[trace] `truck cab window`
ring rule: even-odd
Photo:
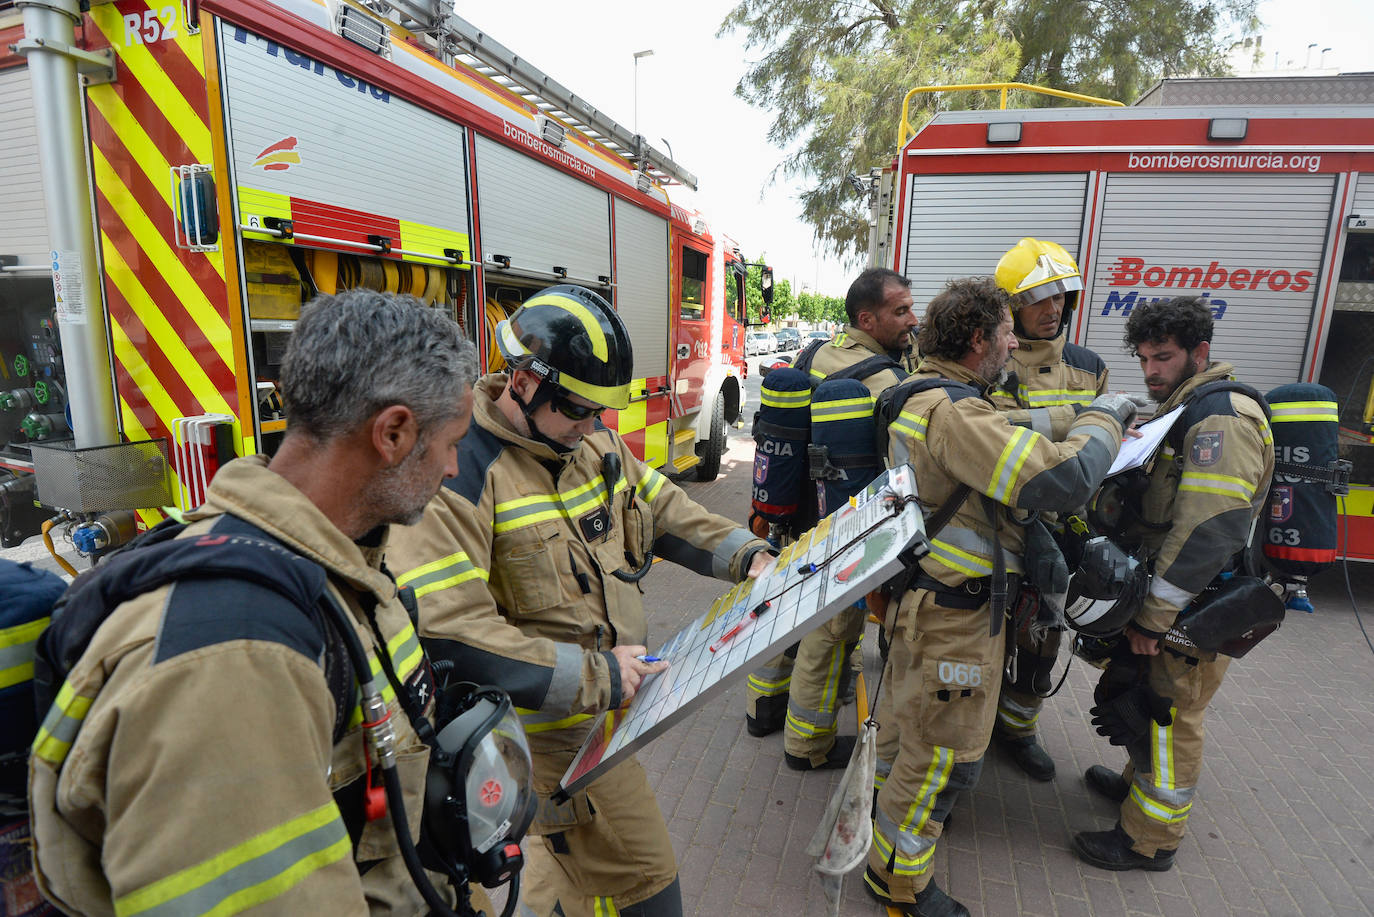
[[[682,268],[680,310],[680,318],[687,320],[698,320],[703,319],[709,266],[709,255],[684,246],[682,250]]]

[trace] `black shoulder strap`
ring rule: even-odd
[[[828,340],[817,339],[808,344],[798,355],[791,365],[810,377],[810,369],[816,353],[820,347],[831,342]]]
[[[848,379],[863,380],[879,372],[890,369],[896,374],[899,381],[907,378],[908,374],[898,361],[886,354],[876,354],[857,363],[829,374],[825,377],[825,381]]]
[[[1251,398],[1259,405],[1267,420],[1271,417],[1271,410],[1266,399],[1257,389],[1243,383],[1229,379],[1218,379],[1201,385],[1192,391],[1183,402],[1184,410],[1182,415],[1169,431],[1165,439],[1176,454],[1181,449],[1183,438],[1187,430],[1201,418],[1195,416],[1204,399],[1211,395],[1226,392],[1236,392]]]
[[[325,674],[336,703],[336,739],[341,736],[353,703],[353,674],[346,655],[335,652],[339,639],[318,609],[327,595],[327,576],[323,568],[242,519],[228,516],[210,532],[198,538],[176,538],[186,526],[168,519],[107,558],[98,568],[79,576],[55,606],[51,623],[37,642],[34,675],[35,698],[40,718],[45,715],[70,671],[85,652],[99,627],[119,605],[180,579],[240,578],[277,592],[297,607],[306,610],[322,630],[326,649]],[[349,666],[348,672],[339,672],[339,665]]]
[[[942,388],[948,391],[952,397],[981,397],[979,390],[968,384],[940,377],[926,377],[906,380],[883,391],[880,395],[875,406],[876,438],[880,456],[887,457],[888,428],[900,413],[902,407],[911,396],[935,388]],[[931,538],[946,525],[971,492],[971,486],[961,483],[945,502],[936,511],[926,518],[926,537]]]

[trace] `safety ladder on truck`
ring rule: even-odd
[[[411,32],[431,36],[444,63],[466,66],[537,107],[549,117],[542,130],[559,134],[566,124],[626,160],[658,185],[677,183],[696,191],[698,182],[695,175],[649,144],[643,136],[625,127],[467,21],[450,12],[441,12],[439,0],[375,0],[367,5],[384,14],[396,14],[399,24]]]

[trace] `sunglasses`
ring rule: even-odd
[[[591,406],[575,403],[565,396],[556,393],[550,399],[549,406],[567,419],[577,422],[584,421],[590,418],[599,418],[607,408],[596,406]]]

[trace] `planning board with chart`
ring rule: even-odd
[[[652,654],[671,663],[666,671],[646,677],[629,706],[603,714],[561,781],[564,792],[575,792],[720,693],[748,672],[898,573],[905,558],[920,557],[927,551],[922,511],[916,500],[915,475],[907,464],[885,472],[856,497],[783,550],[770,572],[756,580],[744,580],[715,601],[709,609]]]

